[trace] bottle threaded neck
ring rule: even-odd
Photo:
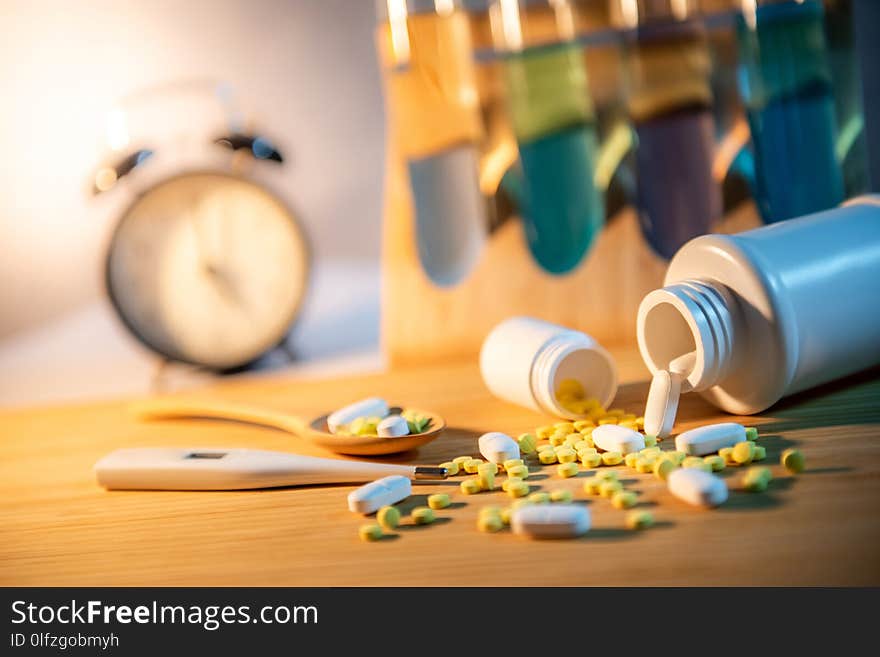
[[[637,337],[642,357],[652,372],[668,369],[673,360],[691,352],[695,354],[693,369],[687,375],[687,380],[693,390],[704,390],[718,384],[732,370],[739,319],[739,310],[736,300],[726,287],[716,282],[697,279],[686,279],[649,293],[643,300],[638,311]]]

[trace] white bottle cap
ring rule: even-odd
[[[571,419],[586,417],[567,410],[560,405],[555,394],[561,382],[567,379],[575,379],[583,385],[586,397],[596,398],[605,407],[611,405],[617,390],[617,377],[616,366],[611,355],[592,338],[586,334],[530,317],[514,317],[500,323],[492,330],[483,343],[480,356],[480,363],[483,380],[491,392],[499,398],[548,414]]]

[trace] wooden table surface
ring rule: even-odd
[[[453,493],[454,507],[439,512],[439,521],[432,526],[402,526],[393,538],[368,544],[356,538],[362,519],[348,512],[345,497],[352,487],[320,487],[243,492],[106,492],[97,486],[91,468],[99,456],[122,446],[242,446],[327,455],[298,439],[277,431],[212,421],[137,422],[128,415],[125,401],[0,412],[0,436],[4,450],[0,472],[0,585],[880,585],[880,379],[876,370],[795,398],[745,422],[759,426],[775,480],[766,494],[746,494],[739,486],[740,469],[724,472],[731,491],[730,501],[715,511],[692,508],[673,498],[656,478],[622,468],[621,476],[658,520],[656,527],[640,533],[624,529],[624,512],[612,508],[607,499],[587,498],[581,488],[586,472],[571,480],[558,479],[551,465],[529,480],[537,491],[566,486],[593,512],[593,530],[577,541],[531,541],[505,531],[492,535],[477,532],[475,521],[480,506],[508,503],[504,492],[460,495],[457,480],[419,486],[403,509],[424,503],[424,495],[441,491]],[[547,420],[536,414],[489,397],[472,363],[331,381],[250,380],[229,382],[200,392],[199,396],[259,404],[304,415],[316,414],[368,395],[383,395],[392,403],[423,407],[444,414],[450,427],[436,442],[396,460],[435,464],[461,454],[477,454],[476,437],[487,430],[521,433]],[[623,382],[615,405],[638,413],[646,396],[646,373],[633,351],[617,351]],[[683,398],[678,429],[734,418],[719,413],[694,394]],[[781,450],[795,445],[807,455],[808,471],[791,477],[777,464]]]

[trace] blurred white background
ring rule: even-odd
[[[383,120],[381,87],[374,44],[375,6],[367,0],[18,0],[0,2],[0,86],[3,102],[0,130],[0,281],[0,404],[70,398],[84,392],[49,386],[46,374],[58,380],[67,361],[70,375],[104,358],[106,374],[95,377],[85,394],[128,393],[142,385],[140,379],[126,387],[131,370],[144,375],[155,363],[114,323],[104,300],[100,277],[105,239],[115,217],[103,215],[89,194],[89,182],[101,155],[106,113],[121,96],[146,86],[181,77],[208,77],[231,83],[254,118],[287,157],[284,193],[303,220],[314,249],[317,274],[294,341],[305,361],[378,351],[378,271],[383,160]],[[335,334],[346,311],[354,316],[347,332]]]

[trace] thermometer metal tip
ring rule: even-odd
[[[448,476],[447,468],[439,466],[415,466],[413,478],[417,480],[439,480],[446,479]]]

